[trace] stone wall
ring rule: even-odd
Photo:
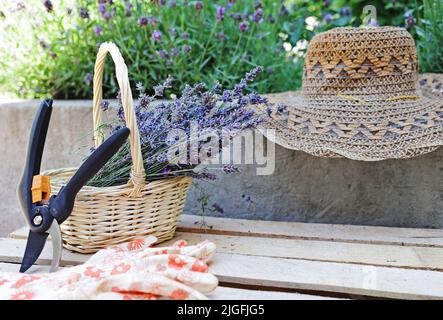
[[[209,183],[200,182],[209,196],[210,204],[216,203],[222,207],[224,216],[241,218],[351,224],[411,227],[443,227],[443,147],[436,152],[413,159],[372,162],[362,162],[343,159],[326,159],[313,157],[301,152],[293,151],[276,146],[276,166],[274,174],[269,176],[256,176],[255,166],[245,166],[240,174],[223,176],[219,180]],[[0,224],[0,237],[4,235],[25,223],[18,208],[15,193],[16,185],[21,173],[30,128],[38,101],[24,101],[0,104],[0,131],[1,135],[0,150],[0,186],[2,193]],[[55,101],[54,109],[43,159],[43,169],[74,166],[80,163],[92,142],[91,101]],[[195,186],[189,193],[185,212],[198,214],[200,210],[198,201],[199,193]]]

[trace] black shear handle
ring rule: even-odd
[[[82,187],[93,177],[120,148],[129,136],[130,131],[128,128],[124,127],[115,132],[98,147],[87,159],[80,167],[69,181],[66,186],[64,186],[50,204],[51,213],[58,222],[61,223],[67,219],[73,208],[75,197]]]
[[[34,175],[38,175],[40,173],[41,161],[52,110],[52,100],[48,99],[41,102],[40,106],[37,110],[31,130],[28,144],[27,153],[23,174],[18,186],[17,191],[18,200],[25,218],[29,224],[33,214],[32,209],[33,209],[31,189]]]

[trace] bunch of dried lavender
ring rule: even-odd
[[[174,163],[167,152],[179,144],[186,145],[186,156],[188,160],[192,153],[190,147],[196,145],[199,152],[209,141],[192,141],[191,129],[197,124],[199,132],[212,132],[219,135],[227,132],[233,135],[243,130],[255,127],[262,121],[262,117],[250,109],[249,105],[268,104],[267,100],[254,92],[250,93],[245,92],[247,84],[253,81],[262,70],[261,66],[250,71],[232,90],[224,89],[217,83],[208,91],[202,83],[192,86],[186,85],[180,96],[168,101],[160,101],[154,106],[153,102],[164,97],[166,90],[171,88],[173,79],[169,77],[164,83],[154,87],[155,94],[151,96],[146,94],[142,84],[137,83],[137,89],[140,93],[136,107],[136,114],[141,140],[141,146],[146,173],[146,177],[148,181],[176,176],[188,175],[197,178],[213,180],[216,176],[200,165],[198,172],[194,171],[198,163],[191,161],[184,163]],[[92,186],[102,187],[122,184],[129,180],[131,161],[128,142],[102,169],[88,184]],[[119,123],[112,125],[111,131],[119,128],[124,125],[124,113],[120,101],[119,116]],[[171,138],[170,133],[178,130],[186,135],[186,141],[180,138]],[[237,172],[236,168],[230,165],[220,168],[227,173]],[[219,152],[223,146],[221,141],[217,141]],[[102,103],[103,107],[107,110],[107,103]]]

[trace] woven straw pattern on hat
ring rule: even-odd
[[[275,129],[277,134],[272,140],[290,149],[301,150],[313,155],[325,157],[344,157],[357,160],[373,161],[394,158],[409,158],[433,151],[443,144],[443,112],[442,75],[428,74],[419,82],[417,54],[413,37],[404,29],[395,27],[355,28],[334,28],[315,36],[310,43],[305,60],[302,91],[268,95],[271,103],[285,105],[285,108],[274,108],[265,122],[265,127]]]

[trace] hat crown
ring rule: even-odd
[[[338,95],[342,94],[362,96],[367,95],[381,95],[385,98],[389,97],[415,94],[418,76],[418,64],[415,43],[409,32],[403,28],[393,27],[380,27],[362,28],[344,27],[332,29],[314,36],[309,45],[305,61],[303,81],[303,93],[308,96]]]

